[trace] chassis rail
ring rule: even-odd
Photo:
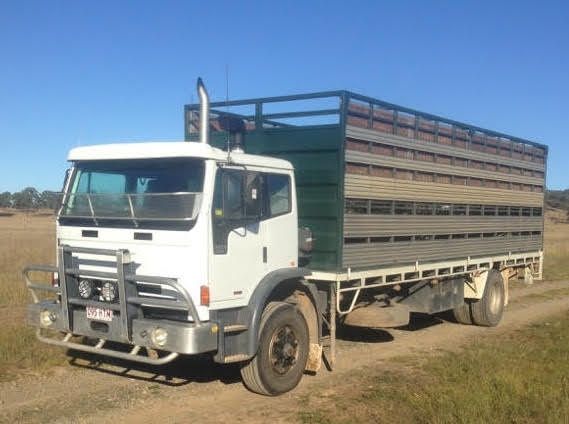
[[[543,257],[543,251],[512,254],[492,257],[469,258],[459,260],[435,263],[423,263],[417,262],[411,265],[396,267],[388,267],[375,270],[353,271],[349,269],[345,272],[339,273],[313,271],[311,275],[305,278],[311,280],[329,282],[335,291],[334,302],[336,313],[340,316],[350,313],[354,308],[362,291],[375,288],[418,282],[422,280],[456,277],[490,269],[494,263],[499,263],[501,268],[514,267],[530,267],[533,274],[534,266],[538,268],[536,279],[542,279]],[[342,297],[351,294],[351,299],[347,308],[342,309],[341,303]]]

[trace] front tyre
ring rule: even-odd
[[[246,387],[252,391],[264,395],[275,396],[291,390],[297,386],[303,374],[307,361],[309,345],[308,329],[305,319],[299,310],[291,304],[280,302],[271,302],[266,307],[261,318],[259,346],[256,355],[241,368],[241,376]]]

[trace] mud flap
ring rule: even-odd
[[[307,361],[305,371],[317,373],[320,370],[322,362],[322,354],[323,348],[321,344],[315,343],[310,343],[309,348],[309,352]]]
[[[459,277],[447,280],[434,280],[427,282],[420,282],[410,288],[408,295],[401,300],[400,303],[409,306],[411,312],[416,312],[432,314],[452,309],[463,304],[465,296],[464,292],[465,282],[464,278]]]
[[[344,325],[371,328],[390,328],[408,325],[410,318],[410,310],[409,306],[402,304],[386,305],[379,302],[375,302],[355,309],[347,315],[344,321]]]

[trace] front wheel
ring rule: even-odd
[[[309,344],[308,329],[305,319],[299,310],[291,304],[280,302],[271,302],[266,306],[261,319],[259,346],[255,356],[241,368],[241,373],[245,386],[252,391],[260,394],[273,396],[281,394],[291,390],[297,386],[303,374],[307,361]]]

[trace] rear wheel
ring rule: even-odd
[[[476,301],[471,303],[472,320],[476,325],[492,327],[497,325],[501,320],[504,311],[505,291],[503,279],[501,274],[495,270],[491,270],[488,276],[488,278],[482,298]]]
[[[464,304],[457,307],[453,309],[453,315],[456,321],[461,324],[472,324],[472,320],[470,308],[470,304],[465,301]]]
[[[259,345],[257,353],[252,359],[242,367],[241,372],[244,384],[252,391],[257,393],[271,396],[281,394],[291,390],[297,386],[303,374],[307,361],[309,344],[307,323],[298,309],[290,304],[282,302],[271,302],[266,306],[261,319]]]

